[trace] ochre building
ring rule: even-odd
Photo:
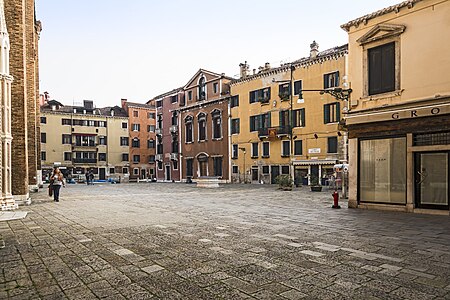
[[[345,117],[349,135],[350,175],[349,207],[373,208],[404,211],[449,214],[450,124],[450,82],[448,74],[450,63],[448,56],[450,29],[449,25],[450,1],[416,0],[401,3],[359,18],[342,25],[349,35],[349,82],[353,91],[351,98],[349,112]]]
[[[326,93],[322,95],[319,91],[345,87],[347,50],[346,45],[319,52],[317,42],[312,42],[310,55],[279,67],[271,67],[268,63],[251,73],[247,62],[241,64],[240,78],[231,82],[230,117],[230,143],[231,177],[233,182],[260,183],[274,184],[278,175],[290,175],[297,185],[310,183],[312,178],[328,184],[332,174],[334,164],[347,160],[346,143],[346,133],[339,129],[342,108],[347,104]]]

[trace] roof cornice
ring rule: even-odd
[[[331,49],[338,49],[335,51],[326,50],[321,53],[327,53],[320,56],[320,52],[317,57],[313,59],[304,58],[290,63],[287,63],[277,68],[273,68],[266,71],[263,71],[257,74],[248,76],[248,77],[237,79],[232,80],[230,84],[231,86],[242,83],[249,82],[256,79],[267,77],[275,75],[279,73],[283,73],[289,71],[291,66],[298,68],[306,68],[317,64],[321,64],[327,61],[336,60],[348,54],[348,45],[346,44],[340,47],[336,47]]]
[[[407,0],[409,1],[404,1],[400,3],[377,11],[363,16],[348,22],[342,25],[341,26],[342,29],[348,32],[352,26],[358,27],[361,23],[366,24],[369,20],[389,13],[392,12],[398,13],[401,9],[406,7],[409,9],[413,8],[414,5],[419,2],[424,1],[422,0]]]

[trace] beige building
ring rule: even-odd
[[[349,83],[353,90],[348,114],[345,118],[349,133],[350,181],[349,205],[353,207],[374,208],[415,212],[429,212],[449,214],[450,116],[450,83],[448,73],[450,66],[448,51],[450,31],[449,23],[450,9],[450,1],[424,0],[412,0],[401,3],[359,18],[341,26],[349,35]]]
[[[326,184],[333,173],[333,165],[347,158],[345,132],[339,130],[339,122],[341,118],[341,111],[345,105],[343,101],[326,92],[345,87],[347,49],[346,45],[319,52],[317,42],[312,42],[309,56],[275,68],[267,64],[250,74],[248,63],[241,64],[241,78],[231,82],[230,119],[230,149],[232,182],[275,183],[276,177],[283,174],[293,176],[296,184],[308,184],[312,175]],[[325,89],[326,93],[319,92]]]
[[[126,111],[119,107],[95,108],[92,101],[85,100],[83,106],[65,106],[54,100],[49,100],[41,109],[41,158],[44,176],[49,173],[54,166],[59,166],[62,170],[66,177],[79,181],[84,181],[86,171],[93,171],[95,180],[126,180],[129,175],[129,142],[128,119]]]

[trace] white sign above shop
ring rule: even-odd
[[[321,148],[310,148],[309,150],[308,148],[308,153],[311,154],[316,154],[321,153]]]

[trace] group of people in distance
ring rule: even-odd
[[[86,171],[85,175],[86,179],[86,184],[89,185],[93,185],[94,175],[92,171]]]

